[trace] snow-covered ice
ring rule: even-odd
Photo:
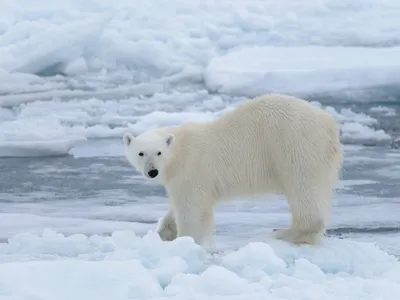
[[[0,5],[0,156],[59,155],[68,154],[73,146],[86,139],[117,137],[132,124],[134,130],[141,131],[158,125],[207,120],[228,106],[234,106],[247,97],[270,91],[300,94],[309,94],[400,83],[400,60],[398,15],[400,4],[393,0],[372,1],[358,0],[351,1],[313,0],[266,1],[262,0],[238,1],[175,1],[156,0],[136,2],[125,0],[93,0],[85,3],[75,0],[53,2],[46,0],[36,1],[34,6],[27,0],[4,0]],[[381,129],[376,129],[376,123],[364,123],[355,111],[356,120],[342,121],[343,141],[347,143],[386,142],[391,140],[390,134]],[[343,114],[331,111],[341,119]]]
[[[214,119],[227,109],[234,108],[242,98],[238,97],[233,99],[218,95],[208,95],[204,92],[193,92],[181,93],[173,92],[142,99],[137,97],[114,100],[106,100],[94,99],[65,101],[61,100],[45,101],[36,101],[15,107],[11,112],[3,110],[3,114],[8,116],[1,122],[0,139],[0,156],[13,156],[54,155],[67,154],[74,145],[87,139],[110,138],[120,138],[125,130],[130,130],[137,133],[159,126],[177,125],[186,122],[202,122]],[[378,123],[377,119],[362,113],[357,113],[350,109],[343,109],[339,111],[329,106],[322,106],[341,123],[342,141],[346,143],[386,142],[391,140],[391,136],[382,129],[374,128]],[[176,106],[183,106],[176,111]]]
[[[16,171],[27,173],[25,177],[15,174],[27,187],[26,191],[16,188],[13,193],[0,194],[0,198],[11,202],[1,202],[0,259],[0,297],[25,300],[83,299],[140,299],[175,300],[198,299],[207,300],[238,299],[272,299],[276,300],[299,299],[393,300],[400,291],[400,263],[398,259],[377,248],[375,244],[385,245],[394,255],[399,253],[399,234],[385,234],[383,243],[375,236],[347,235],[349,239],[326,238],[320,246],[294,246],[264,237],[271,227],[288,226],[289,212],[281,209],[286,203],[280,199],[256,201],[236,201],[217,211],[216,242],[210,252],[197,246],[187,237],[170,243],[161,242],[153,231],[157,224],[151,223],[165,212],[167,203],[163,196],[155,195],[150,183],[131,173],[131,168],[126,164],[116,164],[122,148],[109,147],[109,141],[98,140],[90,149],[82,144],[81,153],[76,153],[78,159],[69,159],[75,165],[69,167],[45,160],[22,160],[28,168]],[[365,180],[362,172],[370,174],[374,163],[395,165],[400,153],[393,150],[370,157],[374,150],[356,145],[349,145],[345,147],[347,171],[356,169],[359,174],[355,180],[342,180],[339,184],[339,197],[335,198],[331,225],[335,228],[369,228],[398,225],[398,198],[346,194],[354,187],[379,183],[380,178]],[[71,178],[83,183],[83,190],[78,188]],[[93,154],[102,159],[93,164]],[[109,164],[103,165],[113,155],[117,156]],[[87,166],[78,162],[89,158]],[[100,181],[96,190],[91,185]],[[117,176],[122,171],[124,176]]]
[[[211,253],[196,245],[191,238],[180,238],[172,242],[162,242],[156,233],[150,232],[142,238],[135,235],[134,231],[114,231],[110,237],[75,235],[67,237],[46,229],[41,235],[19,234],[10,239],[8,244],[0,244],[0,293],[4,299],[41,299],[45,300],[64,299],[178,299],[239,299],[313,299],[317,300],[358,299],[393,299],[400,291],[399,277],[400,273],[400,262],[372,244],[338,239],[327,239],[319,246],[294,246],[274,240],[256,241],[238,249],[226,252]]]
[[[370,107],[370,112],[381,114],[383,114],[385,116],[395,116],[396,114],[396,113],[395,109],[389,107],[381,106]]]
[[[259,46],[257,47],[245,47],[214,59],[209,64],[205,72],[205,83],[209,89],[216,92],[253,97],[265,93],[275,92],[284,93],[307,93],[340,90],[358,87],[365,87],[397,84],[400,80],[400,47],[383,48],[337,47],[316,46],[286,47]]]
[[[154,0],[132,4],[130,0],[118,0],[111,2],[104,0],[95,0],[83,3],[76,0],[50,3],[46,0],[36,1],[34,6],[27,0],[10,1],[2,1],[0,34],[2,33],[0,44],[0,67],[9,72],[39,73],[50,67],[55,67],[64,72],[75,74],[93,70],[125,68],[135,69],[156,77],[171,73],[179,72],[186,65],[196,65],[205,67],[211,59],[236,47],[256,46],[298,46],[311,45],[334,46],[391,46],[399,42],[400,30],[397,23],[400,4],[393,0],[371,1],[357,0],[350,2],[328,0],[324,1],[308,0],[301,3],[295,0],[289,0],[284,2],[253,0],[232,2],[227,0],[215,1],[196,0],[189,2],[178,0],[172,1]]]
[[[397,190],[399,154],[397,150],[362,146],[397,143],[400,137],[397,98],[374,96],[371,90],[398,88],[400,81],[400,2],[395,0],[287,0],[283,1],[265,0],[152,0],[142,1],[120,0],[63,0],[1,0],[0,8],[0,298],[18,300],[92,299],[259,300],[299,299],[306,300],[393,300],[400,294],[400,262],[392,254],[399,255],[399,198]],[[157,220],[165,212],[167,203],[162,191],[140,178],[123,160],[122,134],[126,129],[138,133],[153,127],[211,120],[250,97],[265,92],[282,92],[304,97],[326,110],[340,123],[342,141],[345,145],[345,178],[338,183],[339,195],[335,198],[330,229],[345,240],[330,236],[319,246],[294,246],[264,237],[264,233],[288,224],[290,219],[285,202],[277,196],[269,201],[240,201],[218,207],[216,222],[216,240],[211,254],[185,237],[169,243],[163,243],[153,231]],[[391,230],[390,234],[369,234],[368,230]],[[39,156],[63,156],[43,159]],[[11,156],[28,158],[6,159]]]

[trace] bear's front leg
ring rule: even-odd
[[[181,205],[175,209],[175,214],[177,229],[178,237],[189,236],[193,238],[198,245],[202,245],[206,238],[210,238],[213,232],[214,222],[214,217],[213,208],[202,207],[198,205]]]
[[[164,241],[171,241],[176,239],[177,237],[177,228],[173,211],[170,207],[167,212],[160,222],[157,229],[157,233],[159,234],[161,239]]]

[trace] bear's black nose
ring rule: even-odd
[[[154,178],[158,175],[158,170],[156,169],[152,169],[154,170],[150,170],[148,173],[149,177]]]

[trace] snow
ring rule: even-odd
[[[365,46],[392,45],[399,42],[400,30],[397,25],[397,12],[399,5],[396,1],[386,0],[380,2],[357,0],[350,3],[346,1],[323,1],[307,0],[300,4],[295,0],[282,2],[257,0],[233,2],[226,0],[216,2],[196,0],[189,3],[180,0],[176,1],[155,0],[132,4],[130,0],[118,0],[111,2],[104,0],[94,0],[84,4],[76,0],[71,0],[60,3],[50,3],[45,0],[35,2],[34,7],[29,0],[3,1],[1,15],[2,24],[0,28],[3,35],[0,41],[0,57],[5,58],[0,62],[0,67],[6,70],[35,73],[59,63],[62,71],[68,63],[84,59],[90,70],[124,67],[145,69],[149,74],[157,75],[180,71],[187,63],[206,66],[211,58],[237,46],[250,45],[298,46],[302,45],[347,46]]]
[[[253,97],[260,94],[274,92],[285,93],[301,93],[320,92],[353,88],[395,84],[400,81],[400,47],[383,48],[337,47],[316,46],[286,47],[256,46],[258,47],[245,47],[228,53],[212,60],[205,71],[205,81],[207,88],[215,92]]]
[[[70,150],[74,147],[77,146],[78,142],[84,140],[83,138],[74,140],[70,138],[69,139],[61,140],[48,139],[39,141],[34,141],[30,140],[26,141],[10,142],[9,141],[5,142],[3,140],[0,150],[0,157],[15,157],[56,156],[60,156],[67,155]]]
[[[383,114],[385,116],[395,116],[396,114],[396,110],[393,108],[382,106],[375,106],[370,108],[370,112],[381,114]]]
[[[249,97],[272,91],[298,95],[311,100],[315,94],[324,93],[349,96],[348,89],[362,90],[389,85],[398,86],[400,82],[400,29],[398,21],[400,2],[392,0],[310,0],[298,1],[248,0],[244,1],[178,0],[154,0],[142,1],[120,0],[60,1],[38,0],[2,0],[0,4],[0,157],[65,156],[56,160],[37,160],[29,158],[13,165],[13,160],[9,160],[2,178],[0,222],[0,298],[27,300],[81,299],[236,300],[248,299],[367,300],[373,299],[390,300],[400,293],[400,262],[391,253],[398,255],[398,231],[387,234],[342,234],[349,239],[327,238],[318,246],[296,246],[273,240],[265,232],[288,225],[290,219],[285,201],[275,196],[269,201],[241,201],[219,206],[216,219],[216,240],[213,247],[200,248],[189,238],[181,238],[171,242],[162,242],[153,231],[167,204],[162,192],[147,189],[152,183],[142,181],[128,165],[119,164],[123,154],[122,133],[128,129],[136,134],[155,127],[181,124],[185,122],[206,122],[233,108]],[[399,138],[388,127],[379,125],[378,118],[395,118],[398,113],[387,101],[381,105],[376,102],[364,111],[311,101],[326,110],[339,122],[345,151],[346,172],[356,172],[352,180],[341,180],[337,188],[345,193],[335,199],[331,221],[332,228],[398,228],[398,196],[394,191],[399,172],[399,151],[387,149],[378,152],[359,145],[366,144],[384,144]],[[353,193],[364,185],[362,197]],[[374,192],[377,185],[383,186],[378,197]],[[373,244],[385,245],[388,254]],[[352,101],[365,99],[354,93]],[[83,182],[81,187],[74,186],[73,180]]]
[[[83,218],[78,215],[69,217],[63,216],[59,217],[47,216],[43,216],[26,213],[7,213],[1,215],[2,227],[0,238],[0,240],[4,240],[14,235],[24,232],[28,232],[34,234],[39,234],[48,228],[52,228],[52,229],[67,235],[70,235],[76,232],[89,235],[128,229],[135,230],[140,233],[143,234],[152,229],[151,224],[143,224],[139,222],[130,221],[128,222],[114,222],[111,220],[92,220]],[[57,208],[57,204],[52,206]],[[48,208],[50,211],[51,207]]]
[[[367,233],[363,234],[353,234],[349,233],[347,234],[343,234],[342,237],[347,239],[351,239],[354,241],[359,241],[378,244],[383,248],[390,254],[395,255],[397,255],[398,251],[400,236],[400,232],[398,231],[396,232],[386,232],[385,234],[379,235],[376,234],[372,235]]]
[[[18,185],[0,192],[0,199],[3,199],[0,215],[0,297],[23,300],[38,299],[48,300],[59,299],[157,299],[161,300],[212,299],[272,299],[276,300],[299,299],[392,300],[399,292],[400,263],[398,259],[377,248],[374,244],[387,247],[395,255],[399,254],[399,234],[345,235],[348,239],[326,238],[320,246],[296,246],[270,239],[267,234],[273,229],[288,225],[290,217],[286,202],[277,197],[237,201],[218,207],[216,218],[216,233],[213,247],[200,248],[189,238],[182,238],[170,243],[160,241],[154,231],[157,219],[166,211],[167,203],[165,196],[153,189],[125,163],[121,164],[118,157],[110,158],[111,153],[119,157],[123,149],[119,138],[112,147],[107,140],[84,141],[72,151],[79,151],[78,159],[61,158],[72,164],[64,164],[58,159],[22,160],[23,167],[11,180],[27,172],[25,179],[19,178],[28,189],[20,189]],[[334,201],[333,213],[330,225],[334,228],[375,228],[398,226],[398,197],[396,193],[396,180],[386,169],[395,166],[399,159],[399,151],[392,150],[378,151],[356,145],[345,145],[346,175],[352,171],[357,173],[353,180],[340,180],[338,194]],[[355,195],[352,187],[369,186],[391,180],[394,187],[392,196],[372,196],[365,192]],[[83,185],[77,188],[70,178],[74,178]],[[376,177],[371,177],[371,170],[380,169]],[[89,156],[99,155],[99,160],[84,159]],[[88,193],[93,186],[97,188]]]
[[[247,97],[270,91],[276,91],[306,95],[326,91],[341,91],[347,88],[361,88],[392,84],[397,85],[400,80],[400,59],[398,15],[400,4],[392,0],[374,1],[357,0],[353,1],[307,0],[299,4],[297,0],[280,1],[180,1],[154,0],[134,3],[128,0],[93,0],[85,3],[75,0],[56,2],[19,0],[14,1],[6,0],[0,4],[0,156],[41,156],[67,155],[80,143],[87,139],[110,138],[118,137],[129,128],[138,132],[157,126],[192,121],[206,121],[216,116],[227,107],[232,108]],[[364,121],[371,117],[353,113],[357,120],[350,120],[341,112],[331,111],[341,121],[344,143],[384,143],[392,139],[389,134]]]
[[[229,98],[218,95],[210,95],[205,99],[205,92],[189,92],[182,94],[177,92],[158,94],[146,99],[139,97],[132,97],[115,100],[102,100],[95,98],[90,98],[86,100],[74,100],[66,101],[54,99],[53,101],[36,101],[21,105],[11,111],[3,109],[5,117],[1,123],[0,140],[0,155],[8,156],[60,155],[70,153],[72,148],[87,139],[110,138],[121,138],[122,134],[127,130],[137,133],[160,126],[178,125],[187,122],[205,122],[214,119],[225,111],[233,108],[241,102],[244,98],[235,97],[234,102]],[[386,142],[390,140],[391,136],[381,129],[374,128],[378,120],[363,113],[357,113],[349,109],[336,110],[329,106],[323,106],[340,123],[342,132],[342,141],[346,143]],[[175,109],[176,105],[181,105],[185,107],[179,111]],[[322,106],[315,102],[314,105]]]
[[[35,235],[27,233],[15,235],[5,244],[0,244],[0,292],[3,297],[15,299],[191,299],[299,299],[299,294],[305,299],[390,299],[400,292],[398,278],[400,274],[400,262],[393,256],[387,254],[371,243],[359,242],[329,238],[318,246],[296,246],[270,239],[252,242],[235,250],[224,252],[209,252],[195,244],[191,238],[180,238],[172,242],[162,242],[156,233],[150,232],[141,238],[132,231],[115,231],[108,237],[95,235],[90,237],[80,234],[66,236],[46,229],[41,235]]]

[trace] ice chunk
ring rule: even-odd
[[[387,254],[372,244],[326,237],[320,245],[312,246],[308,245],[298,246],[271,239],[251,243],[228,253],[208,254],[190,238],[180,238],[172,242],[162,242],[156,233],[150,232],[141,238],[130,231],[118,231],[107,237],[96,236],[88,237],[79,234],[66,237],[51,231],[45,231],[43,235],[21,234],[10,239],[8,243],[0,245],[0,293],[4,296],[27,298],[33,295],[42,299],[111,299],[208,299],[264,299],[268,298],[281,300],[302,298],[313,299],[389,299],[400,292],[398,281],[400,273],[400,262],[393,256]]]
[[[384,84],[397,84],[400,80],[400,47],[379,48],[333,47],[314,46],[288,47],[254,46],[256,47],[242,47],[237,50],[233,50],[222,56],[212,60],[205,71],[205,84],[213,92],[227,93],[232,95],[253,96],[269,92],[292,93],[303,93],[332,91],[349,88],[377,86]]]

